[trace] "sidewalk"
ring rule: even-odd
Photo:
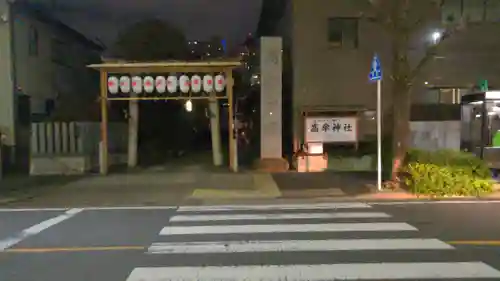
[[[351,197],[371,192],[367,185],[372,184],[376,181],[376,174],[368,172],[335,172],[329,171],[318,173],[299,173],[295,172],[277,173],[272,175],[281,192],[281,198],[307,198],[330,197]]]
[[[187,169],[183,171],[167,172],[161,169],[150,170],[108,175],[109,176],[91,175],[79,177],[60,176],[42,177],[17,177],[4,179],[0,183],[0,205],[22,207],[28,206],[33,207],[125,206],[164,205],[180,205],[187,200],[197,198],[193,195],[199,194],[210,199],[210,194],[219,193],[216,197],[220,199],[220,193],[225,194],[224,198],[235,197],[239,193],[268,194],[263,190],[256,192],[255,185],[264,186],[261,180],[262,176],[248,173],[211,172],[201,171],[197,169]]]
[[[11,175],[0,180],[0,205],[7,204],[19,200],[26,200],[48,192],[53,192],[57,187],[65,185],[83,178],[80,176],[67,176],[63,177],[57,176],[46,176],[30,177],[22,175]]]
[[[46,177],[22,177],[7,179],[1,182],[0,197],[0,204],[4,206],[56,207],[79,206],[126,206],[200,204],[211,201],[240,200],[258,200],[320,198],[347,198],[367,193],[369,191],[364,184],[371,181],[370,176],[359,174],[318,173],[314,174],[307,174],[290,172],[275,174],[246,172],[236,173],[220,170],[213,170],[209,171],[198,165],[192,165],[173,171],[169,167],[162,166],[119,173],[106,176],[92,175],[77,177],[60,176]]]
[[[500,185],[496,192],[479,198],[471,197],[458,197],[434,198],[419,196],[402,191],[377,191],[373,182],[372,175],[364,173],[282,173],[276,174],[244,172],[239,174],[217,171],[201,171],[193,166],[181,171],[169,172],[162,169],[156,169],[109,175],[104,177],[99,175],[77,176],[13,177],[0,181],[0,207],[27,207],[34,208],[122,206],[171,206],[186,205],[269,203],[310,200],[323,202],[328,201],[391,201],[460,199],[469,200],[474,199],[500,200]]]

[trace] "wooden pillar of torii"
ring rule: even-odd
[[[117,62],[108,61],[101,64],[94,64],[87,66],[100,71],[100,99],[101,121],[101,137],[99,158],[100,172],[103,175],[107,175],[109,170],[108,106],[111,101],[124,101],[129,102],[130,114],[129,119],[128,160],[129,166],[134,166],[137,162],[137,152],[138,102],[148,100],[193,100],[208,100],[211,105],[209,109],[217,111],[210,114],[210,119],[218,116],[218,100],[223,99],[227,99],[228,103],[229,158],[228,160],[230,169],[236,172],[238,166],[236,156],[237,151],[234,120],[235,116],[233,109],[233,88],[234,84],[233,75],[233,70],[241,65],[240,60],[219,60],[215,61],[205,61],[195,62],[189,61],[155,62],[142,63],[121,61]],[[225,92],[221,95],[217,95],[213,92],[198,95],[194,95],[191,91],[188,95],[183,94],[179,94],[175,96],[162,94],[151,94],[137,95],[133,94],[109,95],[108,90],[108,79],[109,75],[136,76],[145,73],[162,75],[170,73],[203,74],[210,74],[219,73],[225,75]],[[220,129],[218,118],[215,120],[211,120],[212,130],[211,129],[213,156],[215,165],[220,164],[221,153],[220,132],[214,132]]]

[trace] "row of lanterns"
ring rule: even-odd
[[[166,78],[163,76],[157,76],[154,78],[151,76],[147,76],[143,78],[136,76],[131,77],[127,76],[115,77],[117,76],[109,76],[107,82],[108,88],[108,92],[112,94],[123,93],[128,93],[132,92],[138,94],[143,92],[148,93],[153,93],[156,89],[156,92],[161,94],[166,92],[170,93],[174,93],[179,90],[183,93],[187,93],[191,92],[198,93],[202,91],[208,93],[215,91],[216,92],[220,92],[224,91],[226,84],[225,79],[223,75],[217,75],[214,77],[210,75],[206,75],[202,77],[198,75],[193,75],[191,78],[186,75],[181,75],[178,79],[177,76],[169,76]]]

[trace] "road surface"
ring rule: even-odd
[[[23,209],[0,209],[0,280],[19,281],[133,281],[200,280],[204,281],[227,280],[308,280],[500,280],[500,203],[410,203],[398,204],[386,203],[374,204],[339,202],[331,203],[280,205],[200,206],[125,208]]]

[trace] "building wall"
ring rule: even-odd
[[[15,114],[14,109],[13,79],[12,72],[11,49],[11,26],[9,21],[10,17],[10,10],[6,0],[0,0],[0,132],[6,135],[5,145],[14,145],[15,134],[14,127],[15,122],[14,118]]]
[[[293,6],[292,36],[294,135],[301,140],[302,130],[300,111],[304,106],[320,106],[351,107],[374,109],[376,104],[376,88],[367,78],[373,53],[379,53],[384,70],[383,95],[383,107],[387,110],[391,103],[389,94],[390,84],[387,79],[390,75],[390,37],[381,27],[367,20],[360,18],[358,22],[358,44],[357,48],[332,46],[328,40],[328,18],[347,17],[359,18],[360,12],[366,9],[366,0],[312,0],[308,1],[292,0]],[[433,98],[426,89],[429,85],[465,88],[469,87],[480,78],[490,79],[490,85],[500,85],[499,66],[500,54],[497,50],[500,46],[500,36],[493,36],[500,33],[500,25],[492,23],[479,25],[475,23],[453,37],[443,45],[438,57],[424,69],[416,80],[413,89],[414,102],[423,102]],[[430,35],[435,29],[436,24],[430,24],[412,38],[411,53],[411,61],[415,62],[422,56],[424,44],[429,44]],[[361,137],[375,133],[375,124],[370,118],[361,123]],[[495,18],[492,14],[487,19]],[[473,15],[479,14],[474,10]]]
[[[88,63],[99,62],[99,50],[89,48],[88,44],[75,40],[75,36],[66,30],[61,29],[58,25],[38,19],[20,8],[16,10],[16,16],[14,21],[15,59],[17,85],[23,93],[30,96],[31,106],[31,112],[36,115],[45,116],[50,115],[50,107],[57,107],[59,102],[63,99],[71,99],[77,101],[82,101],[98,94],[98,75],[85,67]]]

